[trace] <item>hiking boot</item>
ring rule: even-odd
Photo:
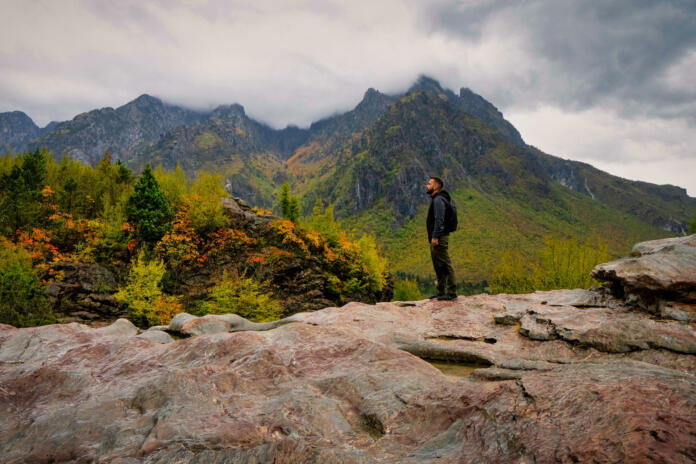
[[[457,299],[457,295],[455,294],[445,294],[447,295],[442,295],[438,297],[437,296],[438,301],[448,301]]]
[[[428,299],[439,299],[445,295],[442,294],[438,294],[430,296],[429,295]]]

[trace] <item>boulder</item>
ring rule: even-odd
[[[596,266],[591,273],[595,279],[606,282],[607,286],[616,297],[622,298],[644,310],[667,317],[674,315],[681,319],[691,318],[683,314],[660,310],[668,302],[684,303],[691,306],[696,305],[696,235],[689,236],[657,240],[640,243],[634,246],[631,256]],[[690,308],[685,312],[692,313],[694,308]]]
[[[175,340],[166,332],[161,330],[147,330],[136,337],[140,338],[144,338],[157,343],[170,343]]]

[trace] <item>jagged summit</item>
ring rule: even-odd
[[[425,75],[420,75],[414,84],[408,89],[406,93],[410,93],[420,91],[426,91],[433,92],[437,94],[445,91],[437,80],[429,76]]]

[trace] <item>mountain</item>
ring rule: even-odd
[[[70,121],[56,123],[48,133],[31,141],[30,148],[47,146],[58,159],[67,156],[95,166],[106,150],[111,150],[115,159],[128,160],[137,155],[139,148],[154,142],[163,134],[179,126],[195,123],[203,117],[202,113],[163,103],[157,98],[144,94],[133,101],[116,109],[108,107],[81,114]]]
[[[21,151],[25,150],[29,141],[39,136],[41,132],[41,130],[28,115],[20,111],[14,111],[12,112],[0,113],[0,153],[4,153],[12,151]]]
[[[526,144],[517,130],[494,105],[465,87],[457,93],[443,87],[435,80],[423,75],[404,94],[387,95],[370,88],[353,110],[317,121],[308,128],[289,127],[278,131],[247,116],[241,104],[225,105],[203,113],[169,105],[147,94],[117,109],[107,108],[86,113],[52,127],[47,133],[32,140],[29,146],[46,145],[59,156],[66,154],[94,164],[107,148],[137,171],[147,162],[173,168],[179,162],[191,175],[202,168],[222,174],[229,192],[266,208],[276,208],[279,185],[288,180],[295,195],[301,196],[304,214],[310,213],[315,205],[333,205],[337,217],[355,233],[374,232],[387,253],[393,270],[423,277],[431,274],[427,246],[423,247],[424,218],[428,203],[423,187],[430,175],[443,176],[461,211],[461,230],[452,237],[453,260],[460,279],[486,279],[504,251],[515,247],[525,256],[531,256],[544,244],[544,237],[552,234],[587,242],[596,236],[604,237],[615,256],[626,253],[631,242],[687,233],[687,221],[696,214],[696,201],[681,188],[627,180],[605,173],[585,163],[554,157]],[[12,135],[18,140],[31,136],[31,125],[26,125],[23,134]]]

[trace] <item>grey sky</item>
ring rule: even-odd
[[[146,92],[189,107],[206,108],[225,103],[240,102],[251,116],[277,127],[293,124],[304,126],[319,118],[354,107],[369,86],[388,93],[405,90],[421,73],[429,74],[454,91],[466,86],[493,102],[519,130],[526,141],[553,155],[582,160],[622,177],[683,186],[696,197],[696,55],[696,3],[692,0],[655,1],[633,0],[516,0],[422,1],[418,0],[344,1],[319,0],[265,1],[121,0],[117,2],[78,0],[0,0],[3,27],[0,31],[0,111],[23,110],[42,126],[52,120],[72,119],[77,113],[104,106],[119,106]]]

